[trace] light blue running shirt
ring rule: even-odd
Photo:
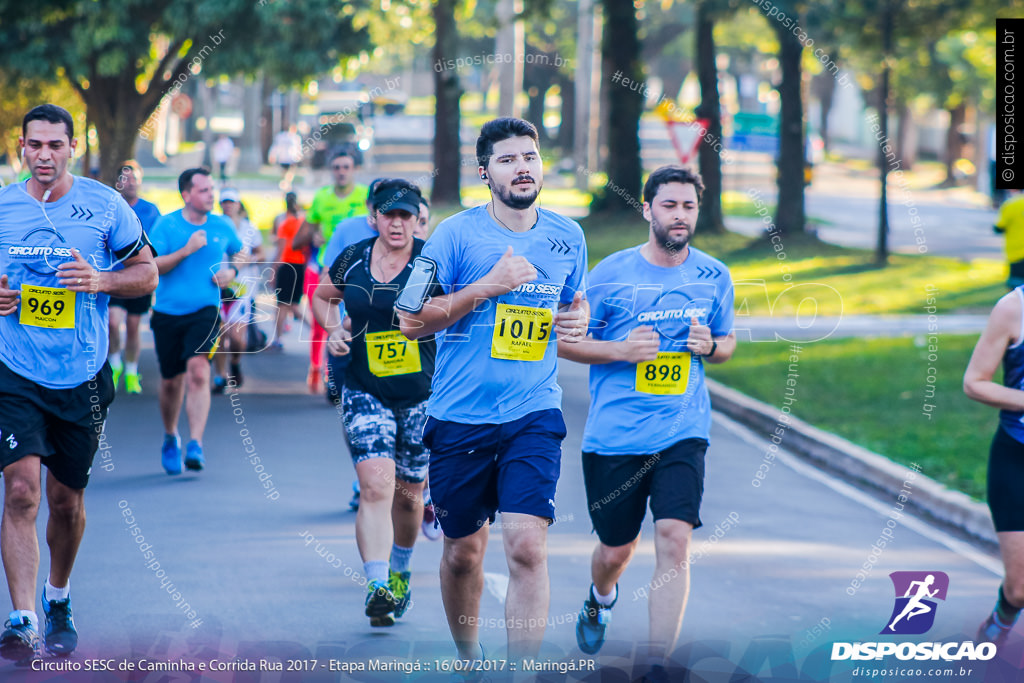
[[[131,249],[141,244],[142,228],[138,218],[118,192],[96,181],[75,176],[70,191],[58,200],[43,205],[28,193],[26,180],[0,189],[0,273],[8,275],[8,288],[21,290],[22,296],[18,311],[0,318],[0,360],[14,372],[44,387],[55,389],[73,388],[89,380],[102,366],[108,351],[108,294],[93,295],[70,292],[57,281],[57,265],[74,260],[69,249],[73,247],[97,270],[108,271],[119,265],[118,252],[126,258]]]
[[[597,340],[624,341],[632,329],[644,325],[652,325],[661,337],[660,353],[685,353],[691,317],[697,317],[701,324],[709,326],[713,337],[726,336],[733,328],[734,289],[727,266],[691,245],[687,259],[679,266],[668,268],[653,265],[641,255],[639,246],[613,253],[597,265],[589,275],[588,300],[591,306],[591,333]],[[708,438],[711,424],[710,402],[704,379],[703,361],[699,356],[668,357],[638,371],[637,363],[616,362],[590,366],[591,402],[581,449],[602,455],[649,455],[687,438]]]
[[[205,246],[184,259],[171,271],[162,275],[156,289],[153,309],[162,313],[172,315],[184,315],[195,312],[207,306],[219,306],[221,300],[219,288],[212,279],[227,257],[242,250],[243,245],[232,224],[222,216],[208,213],[205,224],[197,225],[188,222],[180,209],[159,218],[150,237],[158,255],[168,255],[184,247],[193,233],[198,230],[205,230],[207,242]]]
[[[468,424],[498,424],[514,421],[532,412],[561,407],[561,390],[557,383],[557,344],[552,343],[553,318],[560,304],[570,304],[576,291],[586,289],[587,254],[583,231],[575,221],[538,207],[538,223],[528,232],[513,232],[493,221],[483,204],[455,215],[442,222],[425,244],[422,255],[436,263],[436,278],[447,295],[484,277],[512,245],[515,255],[526,257],[536,267],[538,278],[502,296],[484,300],[471,312],[438,335],[437,359],[427,411],[433,418]]]

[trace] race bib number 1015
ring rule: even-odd
[[[538,361],[543,360],[552,332],[553,314],[551,309],[503,304],[498,304],[492,339],[491,357],[496,359]]]

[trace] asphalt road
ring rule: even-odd
[[[144,395],[117,397],[107,424],[109,450],[98,456],[87,495],[89,523],[71,582],[81,646],[72,660],[46,660],[49,666],[78,666],[80,671],[28,672],[0,663],[0,681],[337,681],[448,680],[442,669],[454,654],[440,600],[437,575],[442,543],[419,540],[412,562],[414,606],[392,629],[371,629],[361,611],[365,592],[348,501],[353,472],[336,411],[321,397],[305,393],[305,347],[292,336],[283,354],[256,354],[245,359],[246,383],[235,396],[215,396],[206,440],[207,470],[170,478],[159,465],[161,430],[156,397],[157,375],[148,330],[143,355]],[[967,641],[992,604],[999,581],[1000,563],[918,520],[898,515],[898,490],[880,502],[788,456],[770,457],[767,440],[716,416],[709,455],[702,528],[694,533],[690,600],[675,658],[692,669],[692,681],[767,680],[855,681],[856,666],[974,669],[974,673],[940,680],[1013,680],[979,672],[984,663],[828,661],[834,641]],[[594,543],[582,486],[579,450],[587,403],[586,368],[568,363],[561,370],[568,434],[549,548],[552,595],[543,661],[555,667],[574,661],[583,671],[544,674],[536,680],[631,681],[643,659],[648,599],[658,599],[652,580],[654,560],[649,519],[636,557],[623,578],[607,645],[596,658],[576,650],[573,621],[589,586],[589,559]],[[879,636],[894,606],[890,571],[945,571],[950,589],[927,636]],[[488,656],[500,661],[505,644],[502,605],[507,574],[499,524],[494,527],[486,560],[487,586],[481,608],[481,639]],[[293,667],[300,671],[149,671],[153,663],[236,662]],[[990,665],[1021,667],[1022,639],[1015,637]],[[392,662],[423,667],[408,678],[397,672],[341,671]],[[137,669],[118,673],[84,671],[106,665]],[[880,680],[918,680],[917,676],[874,677]],[[887,547],[871,549],[884,536]]]

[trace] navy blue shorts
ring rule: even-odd
[[[423,443],[430,449],[429,482],[435,513],[445,535],[450,538],[461,538],[476,532],[486,523],[494,521],[496,511],[526,514],[553,520],[555,491],[560,471],[561,443],[567,433],[560,409],[549,409],[534,412],[510,423],[473,425],[428,418],[423,432]]]

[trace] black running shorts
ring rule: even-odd
[[[106,362],[92,379],[70,389],[49,389],[19,375],[0,362],[0,467],[4,468],[27,456],[39,456],[58,482],[74,489],[84,489],[88,482],[94,456],[98,448],[108,407],[115,395],[110,366]]]
[[[1024,444],[1016,440],[1000,426],[997,431],[991,445],[988,469],[987,496],[996,532],[1024,531],[1024,504],[1021,499],[1024,488]]]
[[[196,356],[207,356],[212,349],[220,331],[220,312],[217,306],[207,306],[193,313],[182,315],[168,315],[155,310],[150,319],[161,376],[166,379],[171,379],[185,372],[188,360]]]
[[[600,455],[588,452],[582,454],[583,471],[589,512],[595,530],[602,544],[613,547],[629,544],[639,536],[649,499],[653,519],[677,519],[691,524],[695,529],[701,526],[699,511],[703,493],[704,460],[709,441],[699,438],[681,440],[658,453],[647,455]]]
[[[126,310],[128,314],[143,315],[148,312],[152,304],[152,294],[147,294],[139,297],[129,298],[110,297],[109,307],[118,307]]]

